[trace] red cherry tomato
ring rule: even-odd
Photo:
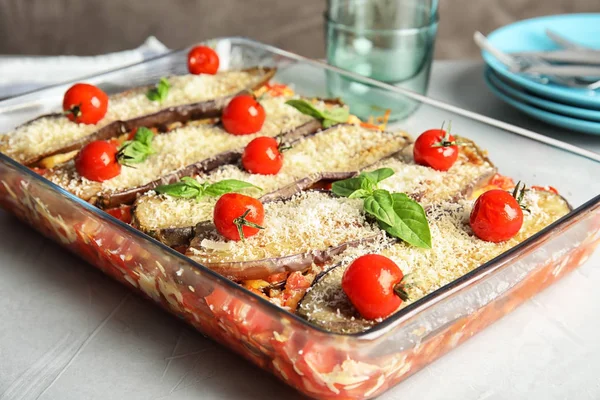
[[[381,255],[369,254],[357,258],[345,271],[342,281],[342,287],[350,301],[362,316],[367,319],[385,318],[397,310],[402,302],[401,298],[396,294],[395,289],[401,282],[404,275],[398,266],[390,259]]]
[[[491,242],[502,242],[510,239],[516,235],[522,227],[523,221],[523,213],[521,208],[516,199],[509,193],[503,190],[495,189],[483,193],[476,201],[470,216],[470,225],[476,236],[483,240]]]
[[[107,141],[93,141],[82,148],[76,157],[75,162],[75,166],[78,173],[89,180],[101,182],[112,178],[118,175],[121,170],[121,166],[118,162],[116,157],[118,150],[117,146],[113,142]]]
[[[256,133],[262,128],[266,117],[264,108],[257,102],[255,98],[249,95],[238,95],[232,99],[222,112],[222,122],[226,131],[235,135],[242,135]]]
[[[131,223],[132,217],[131,210],[131,206],[127,205],[119,207],[105,210],[107,213],[127,224]]]
[[[278,174],[283,164],[283,157],[279,150],[279,144],[275,138],[269,137],[259,137],[252,140],[246,147],[242,156],[242,164],[245,170],[253,174],[270,175]]]
[[[413,150],[414,159],[417,164],[428,166],[436,170],[443,171],[447,171],[456,161],[458,157],[458,147],[455,143],[455,138],[444,130],[440,129],[431,129],[421,134],[415,142]]]
[[[105,116],[108,106],[108,97],[105,92],[93,85],[78,83],[68,89],[64,96],[63,103],[63,109],[70,120],[78,123],[91,124],[96,124]]]
[[[197,46],[192,48],[188,54],[188,69],[191,74],[216,74],[219,67],[219,58],[216,52],[212,48],[205,46]]]
[[[264,209],[262,203],[257,199],[237,193],[226,193],[216,203],[213,214],[214,223],[217,231],[227,239],[238,241],[257,234],[264,220]],[[239,229],[243,230],[241,238]]]

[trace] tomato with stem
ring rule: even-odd
[[[72,121],[85,124],[96,124],[106,115],[109,100],[107,94],[99,88],[93,85],[82,83],[77,83],[67,90],[63,99],[63,109],[66,116]]]
[[[433,129],[423,132],[414,143],[413,152],[414,159],[417,164],[427,166],[439,171],[448,171],[456,161],[459,153],[458,144],[454,136],[449,133],[450,129],[446,130],[442,129]]]
[[[230,240],[239,241],[257,234],[260,230],[265,228],[262,226],[264,219],[264,208],[261,202],[255,198],[237,193],[227,193],[220,197],[215,205],[213,213],[213,218],[216,229],[221,235]]]
[[[402,302],[408,299],[403,282],[404,274],[398,266],[390,259],[384,256],[375,254],[367,254],[356,259],[346,270],[342,279],[342,288],[358,312],[366,319],[372,320],[387,317],[399,308]]]
[[[90,180],[100,182],[113,178],[121,173],[121,165],[117,159],[118,148],[113,141],[93,141],[83,147],[76,157],[75,162],[76,171],[83,177]]]
[[[519,181],[512,195],[506,191],[498,189],[488,191],[480,195],[476,201],[470,215],[470,226],[476,236],[482,240],[496,243],[507,241],[516,235],[522,227],[524,218],[521,203],[525,189]]]

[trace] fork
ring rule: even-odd
[[[516,56],[505,53],[492,45],[482,33],[478,31],[474,33],[474,40],[480,49],[487,51],[508,68],[510,71],[524,74],[544,84],[551,82],[563,86],[593,90],[600,88],[600,80],[595,82],[585,81],[576,77],[571,78],[537,74],[522,72],[528,68],[535,65],[552,65],[536,56],[531,55],[523,56],[525,55]]]

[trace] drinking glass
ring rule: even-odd
[[[329,0],[325,15],[327,59],[330,64],[362,75],[423,94],[427,91],[438,23],[438,0]],[[390,120],[403,119],[416,108],[417,104],[409,99],[399,104],[397,99],[382,103],[380,95],[378,104],[370,100],[370,86],[330,73],[328,77],[328,90],[332,96],[343,96],[347,101],[352,113],[364,119],[373,116],[381,115],[387,110],[391,111]]]

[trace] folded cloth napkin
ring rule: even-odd
[[[140,46],[134,49],[125,51],[93,56],[0,56],[0,99],[26,92],[40,87],[76,79],[80,77],[89,75],[131,64],[159,55],[169,50],[166,46],[152,35]]]

